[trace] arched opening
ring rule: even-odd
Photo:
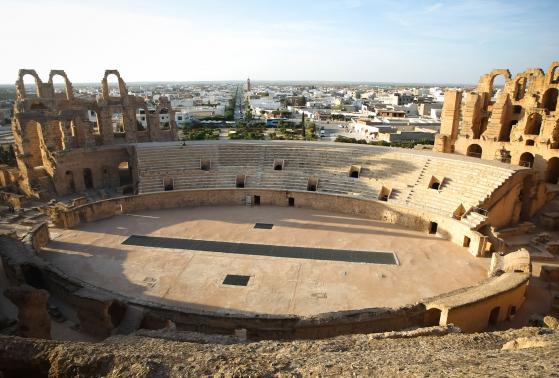
[[[510,140],[510,135],[513,128],[518,122],[517,120],[513,120],[501,128],[501,131],[499,137],[499,141],[504,142],[509,142]]]
[[[546,177],[546,181],[549,183],[554,184],[558,184],[559,176],[559,159],[558,157],[554,157],[550,159],[549,159],[547,164]]]
[[[556,88],[549,88],[544,94],[542,100],[542,107],[546,109],[549,112],[553,112],[557,109],[558,89]]]
[[[169,129],[170,127],[170,117],[169,110],[166,108],[161,108],[159,112],[160,128],[160,129],[165,130]]]
[[[122,161],[124,162],[119,163],[118,167],[119,179],[119,186],[124,186],[133,184],[132,183],[132,175],[131,168],[128,162],[126,161]]]
[[[535,141],[531,139],[527,139],[525,143],[526,146],[533,146],[535,145]]]
[[[382,186],[378,196],[378,200],[387,202],[389,198],[391,193],[391,189],[385,186]]]
[[[72,171],[66,171],[65,174],[65,182],[67,187],[67,191],[69,194],[77,192],[76,191],[74,179]]]
[[[245,187],[246,179],[246,175],[238,175],[236,176],[236,180],[235,182],[236,188],[243,188]]]
[[[113,133],[118,134],[123,134],[125,133],[124,120],[122,113],[117,112],[112,114],[111,119],[113,131]]]
[[[521,77],[515,82],[515,86],[514,99],[518,101],[524,98],[527,90],[528,84],[527,86],[528,81],[526,77]]]
[[[164,189],[166,191],[170,191],[174,190],[174,182],[173,178],[169,177],[165,177],[163,181]]]
[[[509,321],[513,319],[516,314],[517,311],[516,306],[512,305],[510,305],[508,309],[508,314],[507,318]]]
[[[23,86],[22,90],[23,89],[26,98],[38,98],[38,84],[37,80],[33,75],[29,74],[25,74],[22,78]]]
[[[354,178],[359,178],[360,173],[361,169],[361,167],[360,166],[352,165],[350,168],[349,173],[349,177]]]
[[[490,94],[492,98],[492,101],[496,101],[495,100],[498,95],[503,89],[505,85],[506,81],[505,75],[501,74],[497,74],[491,79],[490,90],[491,90]]]
[[[307,191],[317,191],[318,187],[319,180],[318,177],[312,176],[308,178],[307,189]]]
[[[488,321],[488,325],[491,326],[495,325],[498,323],[499,317],[500,307],[496,307],[491,310]]]
[[[542,118],[541,114],[536,113],[529,115],[527,122],[525,130],[525,134],[528,135],[539,135],[541,130]]]
[[[432,176],[430,181],[429,184],[429,188],[432,189],[439,190],[440,188],[441,182],[442,181],[434,176]]]
[[[429,229],[429,234],[437,234],[438,228],[438,223],[436,222],[430,222]]]
[[[437,308],[431,308],[425,312],[424,318],[424,322],[426,327],[433,326],[437,326],[440,324],[441,310]]]
[[[68,96],[66,83],[66,79],[61,75],[59,74],[55,74],[52,76],[52,80],[53,90],[55,94],[64,94]]]
[[[147,118],[148,116],[145,108],[138,108],[136,111],[136,120],[137,130],[139,131],[143,131],[147,130]]]
[[[83,171],[83,175],[84,185],[86,189],[93,189],[94,185],[93,184],[93,178],[91,169],[87,168],[84,168]]]
[[[551,83],[554,84],[558,84],[559,82],[559,70],[557,69],[559,66],[554,66],[551,72]]]
[[[273,163],[273,169],[277,171],[279,171],[283,170],[284,164],[284,160],[276,159],[275,159]]]
[[[87,113],[87,118],[88,120],[91,124],[91,130],[93,134],[100,134],[100,130],[98,121],[98,117],[97,113],[93,110],[88,110]]]
[[[112,73],[107,76],[107,83],[109,92],[109,96],[114,97],[119,97],[121,96],[119,82],[117,75],[113,73]]]
[[[476,144],[471,144],[467,149],[467,156],[478,158],[481,158],[482,156],[482,148],[480,145]]]
[[[531,168],[533,167],[534,159],[534,155],[528,152],[526,152],[522,154],[519,159],[519,165],[522,166]]]

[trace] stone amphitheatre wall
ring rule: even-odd
[[[453,323],[467,331],[481,331],[490,324],[503,321],[512,316],[522,305],[529,276],[529,255],[522,269],[511,267],[491,272],[493,276],[476,286],[449,293],[398,309],[377,308],[322,314],[310,317],[284,316],[236,312],[226,313],[196,311],[130,298],[96,287],[69,276],[40,258],[39,248],[48,241],[48,230],[46,226],[35,228],[26,240],[26,247],[7,237],[0,238],[0,248],[7,273],[12,279],[46,289],[72,306],[77,311],[82,330],[100,336],[106,336],[116,329],[130,308],[139,309],[143,313],[140,327],[152,329],[164,327],[167,320],[174,321],[179,329],[216,333],[231,333],[237,329],[246,329],[250,338],[318,338],[350,333],[378,332]],[[420,214],[411,215],[380,204],[369,205],[368,201],[338,196],[307,193],[234,189],[229,190],[179,191],[117,198],[88,204],[69,209],[60,209],[51,216],[59,226],[74,227],[83,222],[91,222],[109,218],[119,213],[155,209],[208,205],[221,205],[242,204],[247,195],[261,195],[261,206],[270,205],[287,206],[288,198],[295,198],[295,205],[359,215],[394,223],[402,224],[414,229],[427,231],[429,221],[422,219]],[[445,224],[441,223],[442,237],[449,237],[452,233],[445,230]]]
[[[53,212],[52,218],[55,224],[60,227],[72,228],[83,222],[89,222],[109,218],[117,214],[137,211],[199,206],[242,205],[246,204],[247,196],[252,200],[255,196],[259,196],[261,206],[271,205],[278,206],[289,206],[290,197],[294,202],[294,206],[310,208],[348,214],[358,215],[388,223],[398,224],[414,230],[429,232],[434,221],[437,225],[437,232],[440,236],[463,247],[466,236],[469,240],[468,251],[475,256],[482,256],[489,247],[485,236],[476,231],[471,229],[465,224],[452,218],[395,205],[388,202],[376,201],[356,198],[347,196],[324,194],[313,192],[287,191],[252,189],[244,189],[212,189],[175,191],[161,192],[109,199],[71,208],[59,207],[57,211]]]
[[[528,69],[512,78],[509,70],[497,69],[481,77],[476,89],[464,95],[463,90],[448,90],[445,94],[445,100],[441,118],[441,129],[435,143],[435,151],[459,154],[490,160],[495,160],[533,168],[538,172],[541,179],[548,183],[557,184],[559,177],[559,118],[558,103],[559,81],[559,62],[553,62],[546,73],[541,69]],[[505,83],[503,88],[498,91],[495,85],[495,77],[503,77]]]
[[[174,112],[168,99],[164,97],[152,103],[139,96],[130,95],[124,81],[117,70],[106,70],[102,80],[99,95],[77,96],[65,72],[61,70],[51,70],[47,83],[43,82],[35,70],[21,69],[16,82],[16,99],[12,124],[15,151],[19,174],[15,183],[26,195],[38,198],[48,198],[82,192],[86,189],[115,188],[120,186],[117,169],[119,162],[131,162],[131,155],[125,145],[138,142],[169,141],[178,139]],[[34,80],[35,94],[25,88],[24,77],[30,77]],[[116,76],[118,92],[111,92],[107,78]],[[53,77],[61,77],[64,81],[64,89],[60,92],[53,82]],[[122,146],[122,149],[102,149],[109,146]]]

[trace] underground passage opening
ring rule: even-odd
[[[126,311],[126,309],[125,305],[117,301],[113,301],[109,307],[108,309],[108,313],[111,319],[111,322],[114,327],[118,326],[121,322],[123,318]]]
[[[378,200],[387,202],[391,193],[391,189],[387,187],[383,186],[382,187],[379,193]]]
[[[467,236],[464,236],[463,247],[469,247],[471,242],[471,238]]]
[[[307,185],[307,191],[317,191],[318,187],[318,178],[313,176],[314,177],[309,177]]]
[[[92,189],[93,187],[93,180],[92,173],[91,169],[87,168],[86,167],[83,171],[83,176],[84,184],[86,189]]]
[[[71,193],[75,193],[76,191],[74,179],[72,171],[66,171],[65,175],[66,179],[67,187],[68,185],[68,191]]]
[[[496,307],[492,309],[489,316],[488,324],[489,326],[496,325],[498,322],[499,317],[500,307]]]
[[[200,169],[204,171],[209,171],[211,167],[211,160],[201,160],[200,163]]]
[[[478,158],[481,158],[482,156],[482,148],[480,145],[476,144],[471,144],[467,149],[467,156]]]
[[[239,275],[227,274],[222,284],[224,285],[243,286],[247,286],[250,279],[250,276],[243,275]]]
[[[552,158],[548,160],[546,175],[546,181],[549,183],[553,184],[557,184],[559,179],[559,158],[555,157]]]
[[[361,167],[360,166],[352,165],[350,168],[349,173],[349,177],[354,178],[359,178],[360,173],[361,169]]]
[[[288,204],[290,207],[294,207],[295,205],[295,199],[293,197],[289,197],[288,200]]]
[[[165,178],[163,183],[164,185],[164,190],[166,191],[170,191],[174,190],[174,182],[173,178],[168,177],[166,178]]]
[[[534,155],[528,152],[526,152],[522,154],[519,159],[519,165],[522,166],[530,168],[533,167],[534,159]]]
[[[259,195],[255,195],[253,199],[253,202],[255,206],[259,206],[261,202],[261,197]]]
[[[246,177],[245,175],[237,175],[236,180],[236,188],[243,188],[245,187]]]
[[[128,162],[126,161],[122,161],[124,162],[119,163],[118,167],[119,181],[119,186],[131,185],[132,183],[132,179],[131,168]]]
[[[533,146],[535,145],[535,141],[530,139],[528,139],[527,141],[526,139],[525,145],[528,146]]]
[[[30,265],[21,265],[21,269],[26,283],[31,286],[38,289],[47,289],[47,287],[42,271],[34,266]]]
[[[273,169],[277,171],[279,171],[283,170],[284,166],[284,160],[274,160],[273,165]]]
[[[429,229],[429,234],[436,234],[438,229],[438,224],[435,222],[430,222]]]
[[[426,327],[434,326],[438,326],[440,324],[441,310],[437,308],[432,308],[428,310],[427,310],[424,317],[424,322]]]

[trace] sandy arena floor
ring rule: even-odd
[[[43,257],[71,275],[98,286],[132,297],[179,306],[218,311],[238,310],[259,313],[308,315],[331,311],[378,307],[395,307],[416,302],[421,299],[475,284],[485,278],[489,259],[474,258],[463,248],[431,235],[363,218],[300,208],[267,207],[240,207],[202,207],[154,211],[122,215],[103,221],[86,224],[74,230],[51,230],[52,240],[42,253]],[[374,251],[394,251],[400,265],[384,265],[239,255],[121,245],[123,241],[132,234],[248,243]],[[251,275],[248,287],[221,284],[227,274]],[[275,224],[271,230],[253,228],[256,222]]]

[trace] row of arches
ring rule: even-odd
[[[546,182],[553,184],[558,184],[559,178],[559,157],[551,157],[547,162],[547,166],[546,170],[545,177]],[[529,152],[523,152],[519,157],[516,163],[521,166],[533,168],[535,159],[535,155]],[[471,157],[481,158],[483,154],[483,148],[478,144],[472,144],[468,146],[466,154]]]
[[[37,98],[42,96],[43,83],[39,76],[35,70],[20,70],[18,82],[21,97],[26,98]],[[105,97],[109,96],[114,97],[120,97],[127,94],[126,87],[117,70],[107,70],[101,82],[101,88]],[[49,74],[48,84],[52,87],[54,93],[65,93],[68,100],[74,96],[73,88],[66,74],[63,70],[51,70]]]

